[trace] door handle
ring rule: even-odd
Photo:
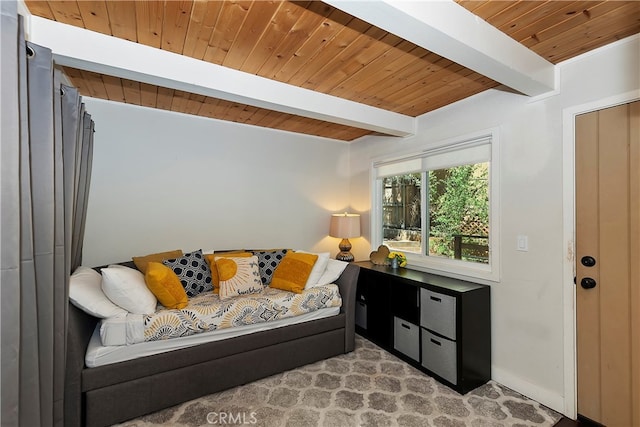
[[[581,258],[581,262],[583,266],[587,267],[591,267],[595,266],[596,262],[596,261],[593,257],[589,256],[584,256]]]
[[[581,280],[581,284],[582,288],[587,289],[591,289],[596,287],[597,283],[595,279],[588,277],[586,277]]]

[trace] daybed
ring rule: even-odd
[[[349,263],[336,282],[342,301],[339,314],[333,316],[180,349],[92,368],[85,366],[85,353],[99,320],[69,303],[65,389],[65,426],[106,426],[150,413],[196,398],[272,375],[280,372],[354,350],[355,298],[359,267]],[[134,267],[132,262],[122,264]]]

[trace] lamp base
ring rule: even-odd
[[[348,262],[352,262],[354,261],[354,257],[352,253],[350,252],[341,252],[337,254],[336,259],[342,261]]]
[[[352,246],[348,239],[344,238],[343,238],[339,245],[340,252],[337,254],[336,259],[341,261],[350,262],[354,261],[354,257],[350,250]]]

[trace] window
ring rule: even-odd
[[[421,189],[422,173],[413,173],[411,174],[395,175],[382,178],[383,203],[382,201],[383,225],[382,231],[383,237],[383,243],[393,250],[417,253],[422,253],[422,204]]]
[[[492,134],[485,136],[447,144],[412,156],[377,162],[373,165],[374,188],[372,224],[372,239],[375,247],[382,243],[392,250],[406,252],[410,265],[492,280],[498,280],[497,237],[496,219],[491,216],[498,205],[496,186],[497,175],[491,165],[495,163],[496,137]]]
[[[429,193],[428,191],[429,220],[428,247],[430,256],[438,256],[472,262],[489,263],[488,247],[489,235],[489,199],[488,186],[489,162],[478,163],[428,171]]]

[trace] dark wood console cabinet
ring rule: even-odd
[[[404,268],[393,269],[363,261],[355,263],[361,267],[358,284],[356,307],[356,330],[359,334],[442,382],[462,394],[466,393],[489,381],[491,377],[491,354],[490,287],[488,286]]]

